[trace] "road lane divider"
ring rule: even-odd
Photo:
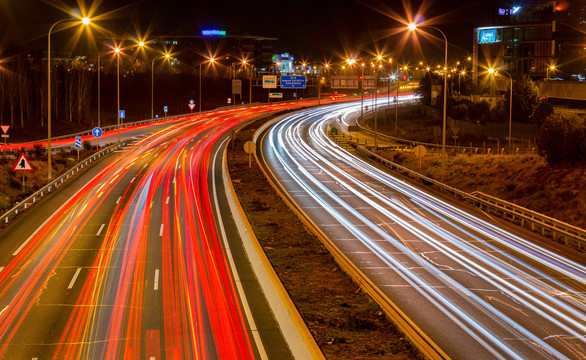
[[[276,320],[279,325],[281,332],[293,355],[297,359],[325,359],[323,354],[272,266],[257,238],[236,195],[228,170],[227,158],[227,146],[224,151],[223,179],[229,205],[235,222],[251,265]]]
[[[77,269],[67,288],[68,290],[73,288],[74,285],[82,269],[83,268],[77,268]]]
[[[159,287],[159,269],[157,269],[155,270],[154,281],[154,290],[157,291]]]
[[[159,234],[159,236],[161,236],[162,238],[164,229],[164,224],[161,224]]]
[[[102,224],[97,233],[96,234],[97,236],[101,236],[100,235],[105,226],[105,224]]]

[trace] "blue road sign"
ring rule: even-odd
[[[101,141],[99,144],[100,147],[103,147],[104,145]]]
[[[194,101],[195,100],[190,100],[189,103],[191,104],[195,104]]]
[[[93,136],[97,138],[101,137],[103,133],[103,130],[101,128],[97,127],[95,127],[92,131]]]
[[[281,88],[306,88],[306,76],[292,75],[285,75],[281,76]]]
[[[125,117],[125,110],[120,110],[120,114],[119,115],[120,119],[124,119]]]
[[[75,148],[81,148],[81,136],[75,136]]]
[[[164,106],[164,112],[167,113],[168,111],[168,106]]]

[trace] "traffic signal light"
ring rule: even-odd
[[[359,77],[360,80],[363,80],[363,76],[361,74]]]

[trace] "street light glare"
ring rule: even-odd
[[[170,54],[165,54],[165,57],[168,58],[170,57]]]
[[[493,68],[489,68],[488,71],[488,73],[493,74],[495,73],[495,69]]]
[[[409,23],[408,25],[408,29],[411,31],[413,31],[417,28],[417,24],[416,24],[412,22],[413,23]]]
[[[113,50],[117,53],[118,53],[120,52],[120,48],[115,48],[115,50]]]
[[[215,61],[215,59],[213,58],[211,58],[209,59],[210,63],[214,63]]]
[[[142,41],[141,41],[137,44],[141,47],[142,47],[146,44]]]
[[[85,26],[86,25],[90,24],[91,20],[89,17],[84,17],[82,18],[82,22]]]

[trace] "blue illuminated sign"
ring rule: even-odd
[[[282,77],[281,75],[281,88],[306,88],[306,76],[287,76],[283,75]]]
[[[218,30],[212,29],[214,30],[202,30],[201,33],[204,36],[226,36],[226,31],[222,30]]]
[[[486,30],[480,30],[480,34],[478,43],[487,43],[496,42],[496,29],[488,29]]]

